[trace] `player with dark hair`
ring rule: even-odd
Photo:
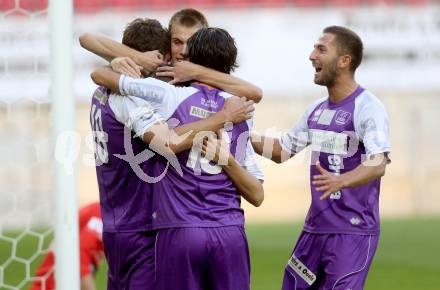
[[[90,120],[94,134],[96,157],[96,169],[100,195],[100,200],[104,227],[103,238],[108,266],[108,289],[154,289],[155,277],[155,245],[156,233],[152,228],[152,183],[158,179],[151,174],[155,162],[150,158],[155,154],[147,149],[145,143],[166,158],[172,166],[179,167],[175,154],[192,146],[193,139],[198,132],[203,131],[220,129],[228,122],[236,123],[248,119],[252,106],[252,102],[246,102],[237,98],[230,99],[220,112],[206,118],[170,130],[166,124],[150,103],[140,98],[116,95],[110,91],[111,85],[98,88],[93,95]],[[149,33],[161,35],[157,22],[144,19],[131,22],[124,32],[124,41],[131,38],[126,36],[141,26],[143,40],[149,42]],[[93,73],[92,78],[101,85],[107,85],[99,82],[100,76]],[[160,42],[154,42],[151,48],[160,48]],[[154,93],[150,93],[150,97],[159,97]],[[162,28],[162,36],[167,32]],[[159,37],[162,41],[166,41],[165,37]]]
[[[357,84],[355,80],[355,70],[361,63],[363,47],[362,41],[356,33],[346,28],[338,26],[331,26],[324,29],[309,58],[315,70],[314,83],[328,87],[328,97],[322,98],[313,103],[294,127],[279,138],[271,138],[254,134],[252,143],[256,152],[279,163],[285,161],[310,144],[312,153],[310,169],[310,182],[312,201],[302,232],[285,269],[283,290],[318,289],[344,290],[351,289],[363,289],[367,274],[377,247],[379,236],[379,201],[380,181],[389,160],[390,147],[389,138],[388,118],[385,108],[377,97]],[[267,142],[273,145],[272,150],[265,152],[262,146]]]
[[[127,46],[140,52],[144,52],[157,50],[163,55],[170,54],[170,41],[166,30],[162,26],[159,21],[155,19],[141,18],[137,18],[129,23],[125,29],[123,34],[122,43]]]
[[[80,266],[81,290],[95,290],[97,289],[94,275],[104,257],[102,235],[103,225],[100,212],[99,203],[98,202],[82,207],[79,211],[78,215],[79,219],[79,242],[80,248],[79,252],[80,256]],[[56,289],[54,275],[55,257],[53,251],[49,250],[42,263],[37,270],[35,276],[34,281],[30,290],[52,290]]]
[[[210,163],[211,158],[203,157],[201,151],[196,144],[189,150],[178,153],[177,157],[182,173],[170,166],[162,180],[153,185],[153,227],[158,230],[156,245],[156,285],[158,290],[173,289],[189,290],[196,289],[217,289],[244,290],[249,289],[250,279],[249,253],[244,228],[244,220],[243,211],[240,206],[240,194],[257,207],[264,199],[264,193],[261,182],[263,175],[253,159],[251,146],[248,139],[252,122],[248,120],[222,130],[218,134],[230,148],[227,161],[218,165]],[[102,68],[93,73],[95,79],[100,79],[99,84],[104,85],[124,95],[135,95],[151,104],[164,119],[172,119],[181,124],[189,124],[218,112],[231,97],[231,95],[202,83],[194,82],[188,87],[177,87],[153,78],[137,79],[115,73]],[[226,31],[216,28],[201,28],[188,40],[188,58],[202,61],[199,56],[203,56],[210,61],[202,63],[228,73],[234,68],[237,54],[234,41]],[[166,158],[159,157],[154,164],[154,174],[158,175],[165,171],[168,165]],[[196,139],[212,138],[213,132],[201,132]],[[230,53],[218,54],[216,48],[225,50],[231,48]],[[229,66],[217,67],[217,64],[229,64]]]
[[[171,53],[171,62],[173,66],[157,67],[164,63],[164,56],[157,51],[141,52],[103,36],[94,34],[86,33],[80,36],[80,44],[86,49],[110,61],[114,70],[132,77],[141,77],[141,69],[148,73],[155,72],[158,67],[157,76],[174,78],[172,84],[185,82],[193,80],[199,81],[221,89],[234,95],[244,97],[258,103],[262,97],[262,93],[261,89],[250,83],[228,74],[224,73],[185,61],[186,48],[188,39],[199,29],[208,27],[208,22],[202,13],[192,8],[186,8],[175,13],[170,19],[168,28],[169,32],[171,45],[170,49]]]
[[[186,56],[190,59],[192,63],[216,70],[225,74],[229,74],[238,66],[236,61],[237,55],[237,49],[235,45],[235,42],[228,32],[219,28],[203,28],[193,35],[191,41],[191,46],[187,48]]]

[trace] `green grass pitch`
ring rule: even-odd
[[[367,280],[366,290],[440,290],[440,218],[417,218],[415,219],[386,220],[382,221],[382,231],[380,243]],[[252,271],[252,290],[280,290],[285,265],[295,242],[301,230],[301,224],[268,224],[266,225],[247,225],[247,231],[251,255]],[[5,269],[3,280],[9,284],[16,285],[22,280],[25,274],[25,270],[20,264],[13,264]],[[17,248],[17,256],[24,258],[30,257],[36,246],[36,240],[31,237],[26,237],[19,244]],[[7,245],[0,238],[0,266],[7,260],[10,250]],[[106,265],[102,266],[97,274],[98,290],[105,290],[105,279]],[[32,271],[38,266],[39,260],[31,265]],[[7,236],[13,236],[17,233],[6,233]],[[1,290],[6,289],[0,286]]]

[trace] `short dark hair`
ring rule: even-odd
[[[172,16],[169,22],[168,30],[171,32],[173,26],[177,24],[177,25],[181,25],[185,27],[193,27],[195,26],[208,27],[208,22],[205,16],[199,11],[195,9],[191,8],[187,8],[178,11]]]
[[[237,54],[237,49],[234,40],[228,32],[224,29],[211,27],[212,28],[200,28],[195,34],[189,38],[187,45],[187,57],[192,62],[228,74],[238,66],[236,62]]]
[[[329,26],[324,29],[322,33],[327,33],[335,35],[335,39],[338,49],[339,55],[347,54],[351,56],[351,63],[350,70],[353,72],[358,68],[361,63],[363,55],[363,44],[361,38],[353,31],[347,28],[340,26]]]
[[[128,46],[141,52],[156,50],[163,54],[166,54],[170,52],[170,41],[169,36],[166,29],[163,28],[159,21],[154,19],[142,18],[137,18],[129,23],[125,29],[123,35],[122,43]]]

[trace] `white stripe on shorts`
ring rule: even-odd
[[[157,243],[159,234],[159,230],[156,234],[155,244],[154,255],[154,266],[155,276],[155,280],[157,280]]]
[[[368,247],[367,254],[365,262],[363,266],[359,270],[351,272],[345,275],[344,275],[338,279],[336,281],[332,288],[332,290],[336,287],[337,283],[344,278],[349,276],[360,272],[364,270],[366,267],[368,263],[370,251],[371,244],[371,240],[372,236],[371,235],[369,236]]]

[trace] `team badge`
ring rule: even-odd
[[[338,110],[337,115],[336,113],[335,123],[339,125],[343,125],[347,123],[351,116],[351,113],[342,110]]]

